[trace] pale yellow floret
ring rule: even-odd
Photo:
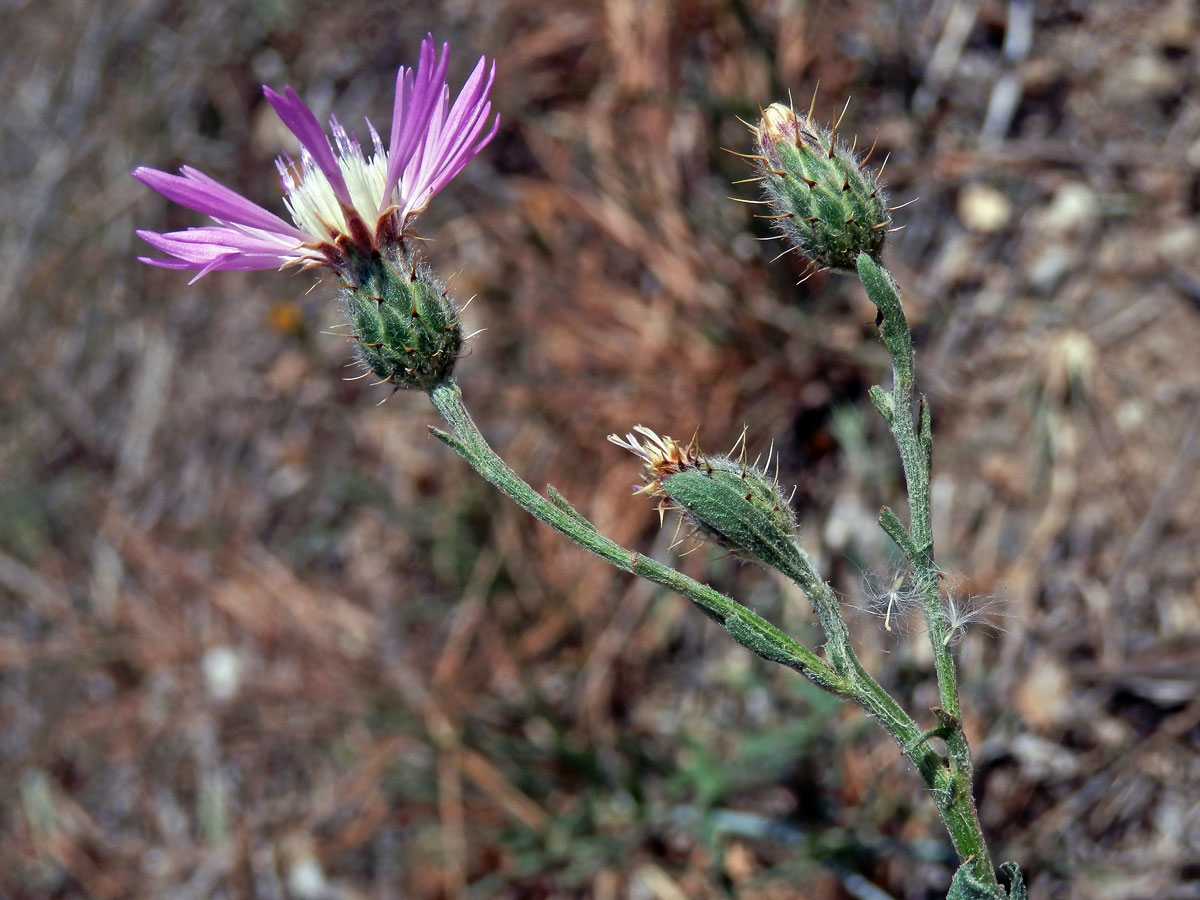
[[[320,240],[326,240],[335,235],[351,233],[345,212],[325,174],[316,166],[308,165],[299,180],[294,180],[288,187],[285,203],[297,226]],[[339,157],[338,163],[350,195],[354,210],[362,220],[373,229],[384,190],[388,160],[385,152],[372,154],[369,160],[357,155]]]

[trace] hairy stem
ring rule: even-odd
[[[430,390],[431,400],[453,430],[453,435],[433,429],[433,433],[460,455],[477,472],[525,510],[578,545],[615,566],[665,586],[688,598],[709,617],[723,626],[734,639],[758,655],[797,670],[824,689],[860,707],[883,726],[924,779],[933,796],[960,858],[986,856],[973,806],[961,799],[970,796],[969,781],[964,787],[961,778],[929,744],[929,737],[942,735],[944,728],[925,732],[864,669],[851,648],[835,596],[816,574],[812,564],[800,548],[787,574],[808,592],[826,629],[831,664],[734,600],[667,566],[624,548],[603,535],[554,488],[548,488],[548,497],[542,496],[511,470],[486,442],[463,403],[461,392],[453,379],[447,379]]]
[[[879,522],[907,558],[922,589],[924,615],[933,655],[941,705],[935,712],[941,724],[933,733],[945,739],[953,782],[951,793],[944,799],[943,816],[961,859],[973,858],[977,878],[995,885],[996,878],[979,823],[973,795],[973,764],[967,739],[962,728],[955,661],[950,646],[950,625],[941,594],[939,573],[934,561],[930,485],[932,457],[931,414],[924,395],[914,412],[915,384],[912,339],[896,282],[888,270],[865,253],[858,256],[858,273],[868,295],[879,311],[880,333],[892,359],[893,383],[891,392],[872,387],[870,398],[891,429],[901,459],[909,502],[909,527],[905,527],[892,510],[884,507]]]
[[[752,611],[723,594],[657,561],[622,547],[602,534],[552,487],[548,489],[549,498],[541,495],[512,471],[486,442],[463,403],[461,392],[453,379],[445,379],[430,390],[431,400],[453,430],[453,435],[433,429],[435,435],[453,449],[483,477],[529,513],[583,548],[616,567],[667,587],[686,597],[711,618],[726,628],[734,638],[757,654],[795,669],[819,685],[839,695],[846,693],[843,679],[819,656]]]

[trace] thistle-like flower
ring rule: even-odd
[[[498,115],[487,128],[495,66],[482,57],[452,106],[446,76],[450,45],[444,44],[439,61],[431,34],[423,40],[417,69],[399,68],[388,149],[367,120],[374,152],[368,154],[334,117],[330,121],[332,144],[313,113],[289,86],[281,94],[264,86],[265,97],[301,144],[299,163],[284,154],[276,162],[292,224],[190,166],[182,167],[179,176],[142,166],[132,176],[169,199],[212,218],[216,225],[171,232],[137,231],[139,237],[169,256],[141,260],[165,268],[198,270],[193,282],[211,271],[327,266],[355,283],[357,263],[378,253],[399,263],[401,239],[432,198],[496,135]]]
[[[489,120],[495,68],[482,56],[453,105],[445,78],[450,47],[444,44],[439,60],[431,34],[423,40],[417,69],[399,68],[388,149],[368,119],[373,153],[365,154],[357,139],[331,117],[332,144],[312,112],[289,86],[282,94],[265,86],[267,100],[301,143],[299,164],[285,154],[276,161],[293,225],[190,166],[177,175],[143,167],[132,172],[139,181],[181,205],[210,216],[216,225],[171,232],[137,231],[140,237],[169,257],[140,259],[148,264],[175,269],[199,270],[192,282],[215,270],[328,267],[340,276],[344,304],[363,367],[396,387],[429,389],[451,374],[463,342],[457,309],[440,283],[403,240],[429,202],[495,135],[500,117]]]

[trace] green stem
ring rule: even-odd
[[[811,559],[797,544],[789,558],[780,561],[779,570],[801,587],[809,597],[826,633],[828,654],[836,669],[850,683],[853,701],[879,721],[922,775],[929,787],[960,861],[974,859],[978,868],[992,872],[972,796],[970,750],[964,760],[951,760],[950,766],[929,747],[928,740],[937,736],[946,741],[948,748],[966,748],[965,737],[958,743],[956,737],[962,735],[957,719],[938,709],[939,726],[929,731],[920,733],[917,725],[862,665],[851,644],[837,598],[827,584],[819,578]],[[911,539],[890,510],[886,510],[908,546],[914,546]]]
[[[728,597],[660,563],[618,545],[600,533],[553,487],[548,488],[549,498],[543,497],[511,470],[485,441],[462,401],[461,391],[450,378],[430,390],[432,402],[454,431],[453,435],[434,429],[434,433],[488,481],[539,520],[612,565],[665,586],[685,596],[728,631],[734,639],[758,655],[797,670],[824,689],[859,706],[886,729],[928,785],[960,858],[986,856],[972,807],[964,807],[962,781],[930,745],[927,738],[942,732],[926,733],[864,669],[853,652],[833,593],[816,575],[810,562],[799,548],[790,576],[810,594],[826,629],[833,666],[765,620]]]
[[[431,401],[454,431],[453,435],[433,429],[434,434],[453,449],[483,477],[528,512],[581,547],[616,567],[667,587],[688,598],[707,615],[727,629],[734,638],[757,654],[795,669],[822,687],[843,696],[845,692],[843,681],[824,660],[752,611],[710,587],[648,557],[622,547],[602,534],[551,486],[549,499],[541,495],[512,471],[486,442],[463,403],[458,385],[450,377],[430,389]]]
[[[879,523],[906,556],[922,589],[924,614],[933,655],[941,705],[936,711],[941,724],[934,731],[946,741],[953,784],[942,813],[961,859],[973,858],[976,876],[988,884],[998,883],[982,834],[973,797],[973,761],[962,725],[955,662],[950,646],[951,628],[941,596],[939,572],[934,561],[930,482],[932,458],[931,416],[926,398],[920,396],[919,409],[914,416],[915,382],[912,340],[896,282],[888,270],[865,253],[858,256],[858,272],[869,297],[879,310],[881,335],[893,362],[893,386],[890,392],[874,387],[870,399],[889,425],[900,455],[908,493],[910,520],[907,530],[892,510],[883,508]]]

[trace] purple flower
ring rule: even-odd
[[[431,34],[422,41],[417,69],[399,68],[389,143],[386,151],[375,128],[367,121],[374,151],[368,155],[334,117],[329,120],[332,144],[315,116],[289,86],[281,93],[264,86],[265,97],[302,145],[298,164],[285,154],[276,160],[293,225],[190,166],[184,166],[177,175],[141,166],[132,173],[139,181],[171,200],[211,217],[217,224],[164,234],[140,229],[137,234],[169,258],[140,257],[142,262],[166,268],[199,270],[193,281],[212,271],[327,266],[349,275],[355,255],[396,247],[418,213],[493,139],[499,124],[498,114],[487,128],[495,66],[482,57],[452,105],[446,75],[450,45],[444,43],[439,61]]]

